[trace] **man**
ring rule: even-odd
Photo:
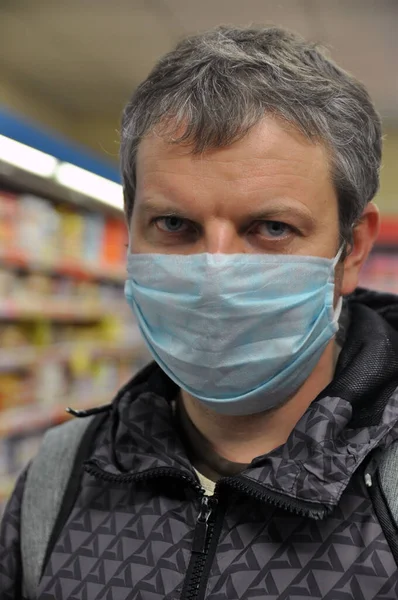
[[[37,595],[38,600],[210,599],[396,599],[397,553],[391,516],[377,499],[376,475],[379,458],[398,437],[398,335],[389,319],[396,306],[396,299],[357,291],[359,273],[378,234],[379,211],[371,201],[377,191],[381,149],[381,124],[365,88],[324,56],[320,50],[280,28],[248,29],[221,28],[187,40],[162,59],[132,97],[123,116],[121,155],[126,211],[130,237],[126,294],[155,362],[124,387],[112,405],[95,418],[95,432],[78,463],[79,481],[68,487],[48,548]],[[21,597],[20,514],[26,472],[18,483],[3,522],[0,552],[1,600]]]

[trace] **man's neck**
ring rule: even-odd
[[[208,441],[219,456],[233,462],[249,464],[254,458],[268,453],[280,445],[284,444],[297,423],[317,396],[332,381],[335,367],[335,345],[332,341],[326,349],[314,371],[295,395],[289,399],[284,405],[277,409],[258,414],[237,417],[218,414],[204,406],[199,400],[182,391],[182,399],[186,412],[193,423],[200,432]]]

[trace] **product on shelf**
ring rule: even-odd
[[[59,210],[60,220],[60,253],[63,259],[75,261],[82,261],[84,254],[83,250],[84,242],[84,215],[68,210]]]
[[[104,243],[104,234],[105,220],[103,215],[89,214],[84,217],[83,245],[81,258],[88,264],[97,267],[100,263],[100,258],[102,255],[102,250]]]
[[[4,192],[0,190],[0,252],[4,250],[12,251],[17,240],[17,232],[19,205],[17,196]]]
[[[59,223],[60,219],[57,211],[52,204],[45,200],[31,195],[23,195],[18,199],[19,207],[17,215],[17,222],[15,228],[17,232],[17,246],[19,251],[28,256],[31,261],[38,261],[47,264],[51,264],[58,258],[59,248]]]
[[[45,429],[67,419],[65,407],[86,408],[111,401],[114,394],[147,360],[137,328],[123,295],[127,233],[122,219],[53,202],[27,194],[18,195],[0,191],[0,509],[11,490],[17,475],[34,454]]]
[[[105,279],[123,282],[124,274],[127,233],[124,220],[84,210],[77,210],[65,205],[56,205],[48,200],[27,194],[19,196],[0,191],[0,263],[36,271],[49,271],[82,279]]]
[[[102,249],[102,260],[105,265],[112,266],[116,266],[125,263],[126,251],[126,246],[128,239],[125,223],[120,220],[114,219],[108,219],[105,224],[104,235],[104,241]]]
[[[32,392],[31,377],[24,378],[18,373],[0,373],[0,410],[4,410],[14,408],[20,406],[26,406],[32,403],[35,399]]]

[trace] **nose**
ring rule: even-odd
[[[226,254],[242,253],[246,252],[244,239],[237,230],[235,225],[230,221],[214,218],[206,224],[204,235],[204,247],[203,251],[208,253],[215,254],[219,253]]]

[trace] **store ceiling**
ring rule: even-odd
[[[366,83],[384,117],[398,120],[398,0],[140,0],[0,0],[0,74],[22,87],[27,95],[42,96],[67,112],[94,117],[118,113],[132,90],[147,73],[159,56],[171,48],[183,35],[224,23],[243,25],[253,23],[273,23],[289,27],[314,40],[320,40],[329,46],[335,59]]]

